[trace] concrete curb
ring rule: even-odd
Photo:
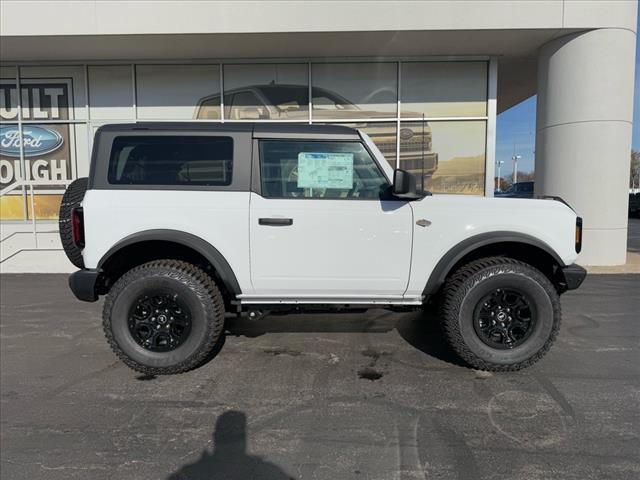
[[[627,260],[624,265],[610,266],[585,266],[589,274],[640,274],[640,252],[629,252],[627,254]]]

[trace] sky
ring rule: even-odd
[[[532,171],[534,167],[536,106],[536,96],[528,99],[498,115],[497,120],[497,131],[496,160],[503,161],[501,176],[510,175],[513,170],[513,163],[511,159],[514,154],[522,156],[518,163],[518,171]],[[632,148],[640,151],[640,40],[640,36],[637,36],[635,65],[634,110]]]

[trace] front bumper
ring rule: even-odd
[[[587,271],[579,265],[575,264],[572,264],[561,268],[562,275],[563,279],[562,283],[565,290],[573,290],[578,288],[582,283],[587,275]]]
[[[69,276],[69,286],[74,295],[80,300],[88,302],[94,302],[98,300],[98,296],[96,292],[96,284],[98,280],[99,272],[96,270],[84,269],[75,272]]]

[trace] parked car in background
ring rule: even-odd
[[[640,217],[640,192],[638,193],[629,193],[628,215],[631,217],[635,216],[636,217]]]
[[[502,192],[496,192],[495,195],[496,197],[517,198],[533,198],[534,190],[534,181],[528,181],[526,182],[517,182],[511,185],[506,191]]]

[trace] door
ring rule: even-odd
[[[408,284],[411,250],[413,218],[411,206],[406,202],[391,198],[389,182],[364,145],[357,141],[326,141],[260,140],[260,193],[251,193],[250,216],[251,278],[256,295],[276,298],[333,299],[350,298],[354,299],[401,298]]]

